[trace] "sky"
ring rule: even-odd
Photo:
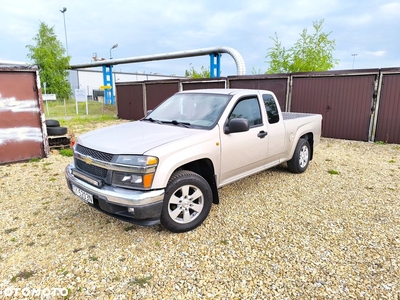
[[[400,67],[400,0],[284,0],[280,1],[268,0],[199,0],[195,1],[183,0],[150,0],[146,1],[130,0],[95,1],[79,0],[0,0],[0,61],[29,62],[26,45],[34,45],[33,37],[38,33],[40,21],[54,28],[54,32],[65,47],[67,37],[68,53],[71,57],[70,65],[91,62],[94,52],[100,58],[109,59],[111,46],[118,44],[111,52],[112,58],[125,58],[152,55],[214,47],[230,47],[239,52],[245,62],[246,74],[265,73],[269,65],[266,56],[269,48],[274,46],[272,39],[276,33],[284,48],[290,48],[298,40],[301,32],[306,28],[309,33],[313,33],[313,22],[323,19],[323,31],[329,34],[336,44],[333,56],[340,61],[333,70],[340,70]],[[185,71],[193,67],[200,72],[202,66],[209,68],[210,58],[206,56],[126,64],[114,66],[114,71],[154,73],[183,76]],[[221,76],[237,75],[237,67],[232,57],[224,53],[221,58]],[[60,12],[65,7],[65,13]]]

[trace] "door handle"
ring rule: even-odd
[[[260,131],[257,135],[259,138],[263,138],[268,135],[268,133],[264,131]]]

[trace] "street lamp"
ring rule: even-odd
[[[352,67],[354,70],[355,57],[359,54],[354,53],[350,55],[354,56],[353,57],[353,63]]]
[[[110,59],[112,59],[111,50],[117,48],[118,46],[118,44],[115,44],[111,47],[110,52]]]
[[[66,48],[67,56],[69,56],[68,46],[67,33],[66,28],[65,13],[67,10],[66,6],[65,8],[64,6],[62,10],[59,11],[63,14],[64,24],[65,37],[66,43]]]

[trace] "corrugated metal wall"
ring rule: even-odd
[[[179,81],[173,80],[174,81],[163,80],[156,82],[150,82],[146,84],[146,96],[147,110],[151,110],[158,106],[161,102],[174,94],[179,91]]]
[[[160,102],[179,90],[186,90],[204,88],[239,88],[264,89],[273,91],[276,95],[283,111],[320,113],[323,117],[323,137],[367,141],[385,141],[391,143],[400,143],[400,67],[390,69],[377,69],[321,72],[271,75],[231,76],[224,78],[201,80],[193,80],[183,79],[174,83],[173,88],[159,80],[158,85],[153,82],[133,83],[146,85],[146,93],[139,101],[147,103],[149,109],[156,107]],[[120,88],[122,84],[117,83],[118,111],[122,110],[129,115],[128,119],[139,119],[139,117],[132,118],[134,108],[126,108],[125,103],[132,95],[127,94]]]
[[[217,78],[219,79],[209,80],[199,79],[195,81],[193,80],[182,80],[182,90],[187,90],[206,89],[212,89],[210,88],[219,89],[224,89],[226,86],[226,80],[222,78]]]
[[[390,143],[400,143],[400,74],[384,74],[382,81],[382,88],[379,106],[378,120],[377,124],[376,135],[375,141],[382,141]]]
[[[293,77],[293,84],[291,104],[291,111],[295,112],[316,113],[322,114],[323,118],[323,137],[340,138],[354,140],[368,141],[368,132],[371,116],[371,110],[374,91],[374,83],[378,75],[378,74],[373,75],[346,76],[322,77]]]
[[[40,85],[38,89],[38,75],[37,70],[24,67],[2,67],[0,70],[0,164],[28,160],[35,157],[42,158],[47,156],[49,152],[46,129],[44,124],[43,105],[41,98]]]
[[[280,105],[281,111],[286,111],[287,104],[286,104],[289,75],[285,76],[281,76],[261,75],[256,76],[249,76],[245,77],[243,76],[233,77],[229,77],[229,88],[241,88],[258,89],[269,90],[273,92],[276,96]]]
[[[119,118],[129,120],[136,120],[141,118],[143,114],[144,109],[143,104],[143,84],[123,83],[118,86],[118,99],[117,101],[118,105],[118,109],[117,114]]]

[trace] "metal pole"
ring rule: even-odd
[[[114,48],[118,47],[118,44],[114,44],[110,49],[110,59],[112,59],[112,54],[111,53],[112,49],[116,49]]]
[[[65,8],[64,6],[62,10],[59,11],[63,14],[64,26],[65,35],[66,45],[66,50],[67,56],[69,56],[68,45],[67,35],[66,24],[65,17],[65,13],[67,10],[66,6]]]
[[[353,63],[352,67],[354,70],[355,57],[358,55],[355,53],[350,55],[354,56],[353,57]]]

